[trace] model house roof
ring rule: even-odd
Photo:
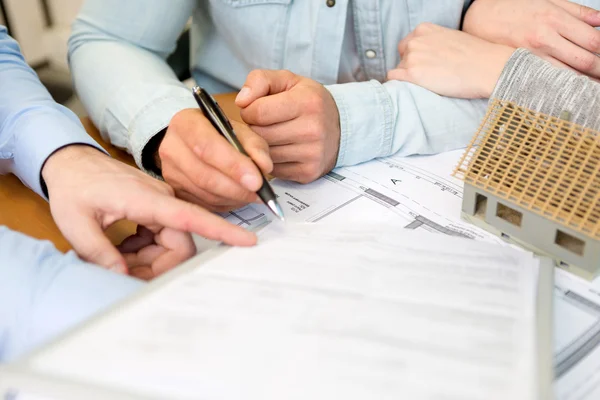
[[[600,142],[599,133],[562,119],[534,112],[509,102],[493,100],[479,129],[461,159],[454,174],[470,184],[507,201],[596,239],[600,239]]]

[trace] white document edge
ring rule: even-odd
[[[554,316],[554,261],[546,257],[540,257],[539,270],[537,283],[538,283],[536,311],[536,331],[538,359],[538,400],[551,400],[555,399],[554,386],[554,353],[553,349],[554,335],[554,326],[553,322]]]
[[[13,391],[17,393],[21,392],[27,395],[41,396],[41,400],[46,400],[44,396],[48,397],[48,400],[78,400],[84,398],[92,400],[109,398],[114,400],[143,399],[163,399],[159,397],[151,397],[136,395],[99,386],[35,372],[31,367],[32,362],[40,355],[69,340],[73,336],[110,317],[121,309],[137,302],[174,279],[189,272],[194,269],[199,268],[207,261],[218,256],[232,247],[220,244],[193,257],[179,266],[154,279],[132,296],[111,306],[107,309],[53,340],[19,360],[6,365],[0,365],[0,399],[4,399],[7,393]],[[19,400],[18,394],[14,399]]]
[[[178,267],[155,279],[133,296],[115,305],[54,340],[15,363],[0,367],[0,398],[13,391],[16,395],[14,399],[19,400],[19,394],[39,396],[41,400],[77,400],[84,398],[92,400],[108,398],[118,400],[162,399],[160,397],[148,397],[91,384],[35,372],[31,367],[32,362],[41,354],[61,344],[80,332],[120,311],[120,309],[136,302],[168,282],[196,268],[200,268],[207,261],[227,251],[231,247],[224,245],[218,246],[194,257]],[[553,310],[554,264],[551,259],[543,257],[540,261],[537,284],[536,317],[538,392],[537,400],[554,400],[553,332]]]

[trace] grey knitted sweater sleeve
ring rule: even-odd
[[[600,130],[600,84],[587,77],[565,69],[558,68],[543,60],[524,49],[518,49],[513,54],[505,66],[491,97],[503,100],[511,101],[523,107],[550,115],[559,117],[563,111],[569,111],[571,115],[571,121],[595,130]]]

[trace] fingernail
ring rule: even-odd
[[[236,104],[237,102],[241,102],[243,103],[248,101],[250,97],[251,93],[251,89],[248,87],[244,86],[240,91],[236,97]]]
[[[240,183],[247,189],[251,191],[255,191],[260,188],[261,184],[261,181],[259,177],[254,174],[246,174],[241,177]]]

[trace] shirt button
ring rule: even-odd
[[[372,59],[376,57],[377,53],[373,50],[370,49],[365,51],[365,54],[368,59]]]
[[[330,8],[335,6],[336,2],[335,0],[327,0],[326,3],[329,8],[330,6]]]

